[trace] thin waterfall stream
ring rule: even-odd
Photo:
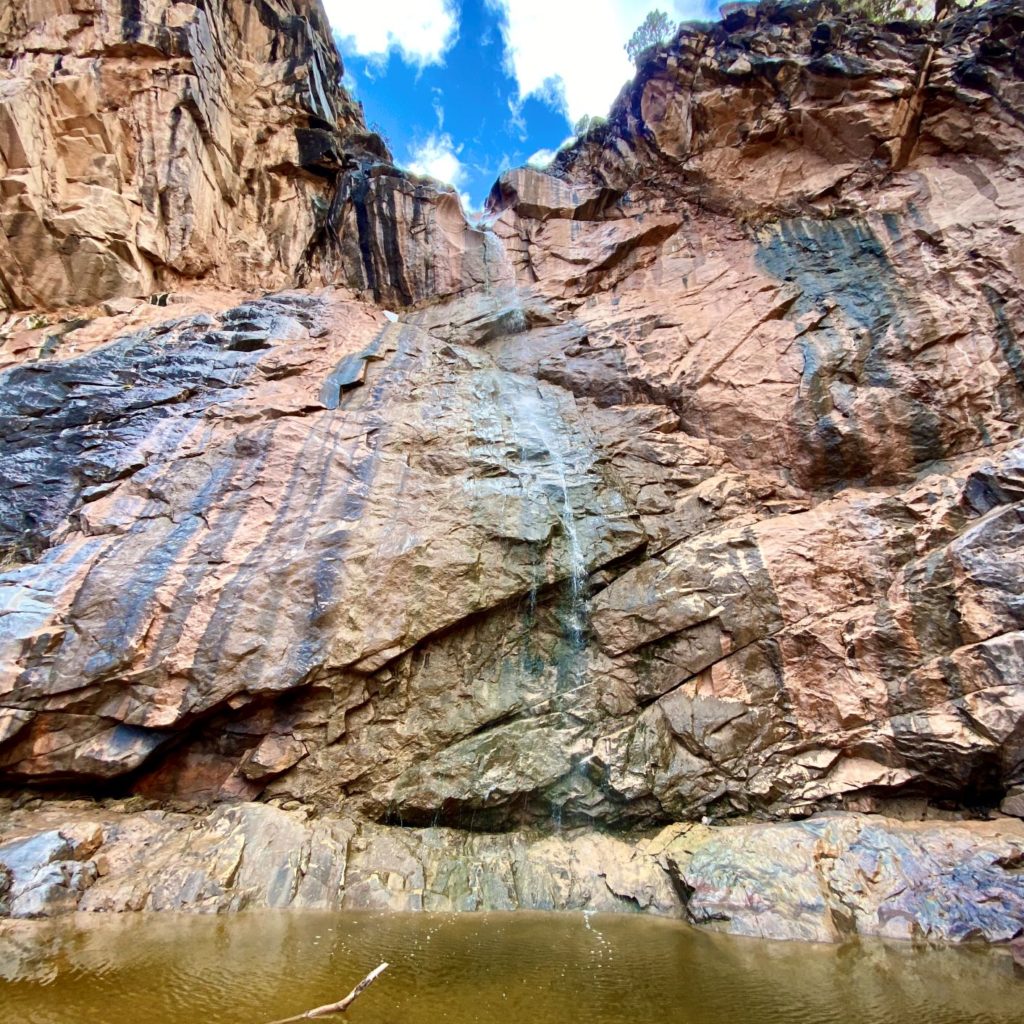
[[[563,727],[538,731],[538,736],[564,750],[565,775],[545,790],[550,825],[556,832],[562,829],[564,805],[573,793],[580,766],[571,749],[577,730],[573,694],[583,682],[586,670],[588,634],[588,556],[585,542],[594,526],[581,531],[581,520],[589,514],[584,504],[594,456],[582,446],[574,396],[570,392],[527,375],[516,376],[516,387],[495,390],[510,450],[515,451],[524,495],[523,515],[554,522],[546,530],[546,554],[527,599],[527,620],[530,633],[536,628],[539,591],[554,582],[558,585],[553,610],[560,624],[560,638],[543,660],[551,668],[552,688],[536,713],[553,714]],[[504,287],[491,293],[499,309],[501,336],[518,335],[528,344],[530,318],[518,289]]]
[[[569,476],[580,471],[578,454],[569,448],[563,434],[566,424],[562,416],[553,416],[554,399],[546,400],[542,389],[554,387],[537,382],[534,390],[519,396],[514,425],[529,429],[542,446],[553,471],[552,478],[538,477],[537,483],[542,491],[550,495],[553,489],[559,518],[567,549],[569,598],[565,615],[566,639],[573,651],[581,651],[585,645],[586,624],[585,587],[587,575],[587,560],[576,525],[577,511],[573,504]],[[483,293],[495,301],[501,311],[498,318],[502,335],[522,335],[530,331],[530,320],[517,284],[515,272],[504,244],[488,226],[484,231],[485,266],[489,270]]]
[[[551,471],[539,474],[536,480],[537,488],[548,500],[552,499],[564,539],[567,564],[568,607],[565,612],[565,637],[573,652],[580,652],[585,645],[586,619],[585,587],[587,576],[587,559],[581,543],[576,521],[578,513],[572,502],[570,475],[578,470],[577,464],[570,464],[572,453],[552,425],[550,406],[544,399],[539,388],[534,391],[526,390],[519,399],[519,412],[523,414],[542,446],[546,457],[545,468]]]

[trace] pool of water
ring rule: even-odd
[[[0,922],[0,1021],[4,1024],[264,1024],[341,998],[380,961],[392,965],[343,1017],[326,1018],[374,1024],[729,1024],[924,1024],[1019,1023],[1024,1017],[1024,986],[1007,955],[987,950],[936,950],[870,943],[831,947],[737,939],[696,930],[682,923],[642,917],[570,914],[348,915],[291,912],[247,914],[221,918],[174,916],[75,917],[54,922]]]

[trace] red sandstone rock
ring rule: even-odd
[[[322,104],[307,91],[333,57],[317,8],[278,2],[273,11],[300,10],[314,30],[304,43],[225,1],[204,12],[156,3],[137,34],[97,5],[91,25],[77,8],[40,36],[17,3],[0,16],[0,221],[12,246],[3,302],[22,311],[1,331],[0,547],[0,771],[16,784],[122,778],[150,797],[193,803],[272,797],[378,822],[502,829],[560,821],[609,827],[747,814],[781,817],[841,806],[885,808],[906,795],[961,815],[1012,803],[1024,779],[1024,470],[1021,330],[1024,84],[1015,57],[1024,20],[1017,0],[998,0],[937,26],[878,27],[816,7],[772,6],[707,30],[690,28],[646,62],[610,117],[544,172],[517,169],[494,187],[488,230],[467,225],[454,194],[393,168],[329,73]],[[157,164],[127,162],[118,198],[78,196],[94,148],[106,169],[127,161],[124,123],[145,129],[165,158],[170,216],[145,205]],[[93,109],[132,46],[181,74],[145,108]],[[267,108],[253,117],[216,35],[228,33],[252,64],[277,32],[300,68],[266,67]],[[788,828],[765,839],[780,864],[801,861],[811,831]],[[211,83],[204,134],[187,99],[191,80]],[[330,285],[260,297],[212,290],[296,284]],[[829,825],[839,871],[861,840]],[[308,136],[312,103],[334,111],[315,148]],[[827,906],[804,937],[843,931]],[[85,119],[70,152],[54,133],[67,119]],[[119,299],[171,288],[167,309]],[[25,148],[70,191],[45,189]],[[173,110],[194,127],[171,154]],[[58,237],[81,239],[70,264],[51,250]],[[412,856],[377,837],[366,857]],[[361,900],[395,906],[367,877]],[[173,893],[146,893],[138,904],[176,906]],[[67,323],[31,307],[77,306]],[[195,49],[200,25],[213,26],[210,47]],[[246,176],[223,156],[237,142]],[[53,69],[66,50],[68,89]],[[299,219],[280,221],[286,192]],[[121,89],[145,81],[138,61]],[[722,902],[703,873],[707,906]]]
[[[258,6],[237,0],[220,0],[202,5],[154,0],[138,5],[142,21],[132,21],[117,0],[8,0],[0,18],[0,310],[86,305],[124,296],[145,296],[200,281],[226,287],[277,288],[293,283],[331,196],[331,181],[347,152],[387,154],[379,140],[367,134],[360,108],[337,86],[341,68],[319,0],[264,0]]]

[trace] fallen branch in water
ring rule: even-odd
[[[300,1021],[320,1018],[336,1014],[344,1013],[362,992],[367,988],[388,968],[389,964],[385,962],[381,964],[356,985],[354,989],[340,1001],[315,1008],[295,1016],[273,1022],[273,1024],[293,1024]]]

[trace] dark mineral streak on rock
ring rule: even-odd
[[[795,413],[796,422],[806,425],[805,445],[817,458],[813,482],[818,485],[859,478],[884,482],[885,467],[877,467],[872,453],[864,447],[855,415],[836,407],[834,389],[869,388],[887,391],[906,405],[907,445],[915,465],[943,457],[939,415],[918,397],[900,395],[892,365],[904,361],[897,346],[913,342],[908,326],[913,314],[884,249],[866,223],[840,219],[828,221],[797,220],[779,223],[762,245],[758,261],[771,274],[799,291],[785,315],[795,321],[820,321],[804,331],[800,342],[804,360],[801,407]],[[841,313],[837,324],[829,315],[836,308]]]
[[[100,350],[69,361],[42,362],[0,374],[0,479],[5,485],[0,496],[0,548],[19,557],[30,556],[48,546],[53,530],[72,514],[89,492],[140,470],[145,462],[135,447],[167,417],[170,405],[178,416],[188,416],[226,397],[231,389],[243,387],[256,361],[247,351],[236,352],[222,334],[205,330],[210,318],[200,318],[197,323],[167,324],[160,330],[118,340]]]
[[[563,908],[667,913],[740,934],[834,942],[858,934],[937,941],[1007,941],[1024,928],[1024,491],[1022,311],[1024,91],[1021,0],[995,0],[937,23],[872,24],[830,2],[745,5],[650,52],[602,125],[559,154],[548,170],[513,168],[494,185],[482,225],[468,225],[456,192],[397,168],[345,90],[325,14],[316,0],[183,4],[9,0],[0,22],[0,779],[46,798],[21,812],[0,796],[0,915],[137,908],[235,910],[251,905],[398,909]],[[140,814],[96,797],[154,801]],[[82,799],[53,800],[56,784]]]
[[[1018,384],[1024,389],[1024,353],[1021,349],[1015,330],[1006,310],[1006,301],[994,288],[984,283],[981,288],[991,308],[996,324],[995,334],[1004,358]]]

